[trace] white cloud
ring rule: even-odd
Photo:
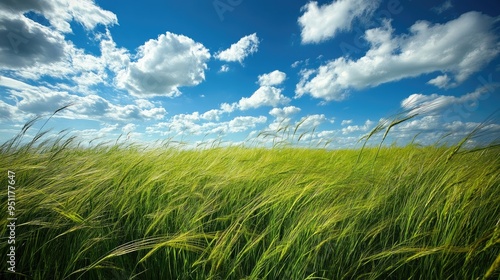
[[[11,14],[4,10],[0,9],[0,69],[19,69],[39,64],[48,64],[59,61],[63,58],[67,45],[62,35],[48,27],[42,25],[31,20],[20,14]]]
[[[285,73],[278,70],[276,70],[272,72],[267,74],[259,75],[258,78],[258,82],[260,86],[274,86],[282,84],[285,80],[286,79],[286,75]]]
[[[198,135],[234,133],[243,132],[256,127],[257,125],[265,123],[268,119],[264,116],[260,116],[256,117],[252,116],[239,116],[229,121],[221,122],[206,121],[202,116],[197,112],[189,114],[182,114],[174,116],[167,122],[162,122],[146,128],[147,133],[152,134],[168,135],[169,133],[188,135]]]
[[[156,108],[146,109],[140,109],[140,111],[139,115],[144,118],[146,119],[150,119],[159,120],[163,119],[167,113],[167,111],[162,107],[154,107]]]
[[[445,114],[452,113],[447,111],[452,110],[457,111],[454,113],[464,117],[470,114],[470,112],[475,111],[479,105],[479,101],[487,99],[490,95],[488,88],[484,87],[480,87],[473,92],[465,94],[459,97],[434,94],[429,95],[419,94],[412,94],[401,102],[401,107],[406,110],[408,110],[408,115],[417,114],[422,114],[433,115],[447,113]]]
[[[4,76],[0,76],[0,86],[2,86],[17,90],[34,90],[37,88],[21,81],[7,77]]]
[[[9,104],[1,100],[0,101],[0,121],[5,120],[20,120],[20,115],[17,107]]]
[[[324,114],[312,114],[314,115],[309,115],[302,118],[298,121],[296,122],[295,126],[300,125],[300,130],[311,130],[328,120]]]
[[[301,28],[302,43],[318,43],[332,38],[340,31],[350,30],[355,19],[362,17],[369,17],[375,10],[378,6],[380,1],[376,0],[338,0],[318,7],[317,1],[311,1],[302,7],[303,15],[299,17],[298,22]]]
[[[130,62],[130,54],[128,50],[124,48],[118,48],[112,37],[108,29],[105,35],[99,36],[100,42],[101,58],[106,66],[114,72],[117,73],[122,70],[128,67]]]
[[[73,21],[82,25],[86,30],[91,31],[98,25],[110,26],[118,23],[116,15],[95,5],[94,1],[88,0],[75,1],[69,0],[38,1],[28,0],[24,1],[0,1],[0,69],[14,69],[33,68],[41,72],[38,77],[46,73],[37,68],[41,65],[46,65],[65,60],[72,47],[72,43],[65,41],[63,34],[73,32],[70,25]],[[48,20],[51,26],[45,26],[28,18],[24,14],[29,11],[34,11]]]
[[[446,11],[452,8],[453,7],[453,3],[452,5],[451,0],[448,0],[439,6],[433,7],[432,10],[438,14],[441,14]]]
[[[249,98],[245,97],[241,98],[237,104],[237,108],[241,110],[246,110],[254,108],[258,108],[264,106],[271,106],[275,107],[279,105],[286,104],[291,100],[282,94],[283,89],[275,87],[283,83],[286,78],[286,74],[280,71],[276,70],[272,72],[258,76],[258,82],[260,86]]]
[[[429,115],[412,119],[394,127],[391,131],[392,137],[403,143],[411,141],[415,138],[417,142],[423,145],[433,145],[439,142],[456,143],[462,140],[470,133],[476,129],[479,130],[464,144],[470,147],[492,143],[498,140],[498,135],[500,131],[500,125],[494,123],[486,124],[482,124],[475,122],[467,122],[460,120],[448,121],[440,115]]]
[[[300,65],[304,65],[305,66],[309,65],[309,57],[308,59],[296,61],[293,63],[291,65],[292,68],[296,68]]]
[[[364,37],[371,46],[365,55],[357,60],[353,60],[342,57],[331,61],[315,70],[301,70],[301,80],[296,87],[296,97],[300,97],[306,94],[329,101],[339,101],[347,98],[350,90],[377,86],[381,84],[440,71],[450,79],[440,78],[432,79],[430,83],[443,87],[457,85],[464,81],[491,61],[500,51],[498,36],[493,30],[493,26],[497,19],[478,12],[468,12],[456,19],[443,24],[434,24],[424,21],[416,22],[410,29],[410,33],[394,37],[390,22],[386,21],[383,27],[367,30]]]
[[[228,65],[226,63],[224,66],[223,64],[218,72],[220,73],[224,73],[229,71],[230,69]]]
[[[200,117],[200,118],[212,121],[218,121],[220,118],[220,114],[221,116],[222,112],[221,110],[213,109],[203,113]]]
[[[116,15],[110,11],[104,10],[97,6],[93,0],[78,0],[80,1],[66,0],[38,1],[33,0],[26,0],[22,1],[4,1],[0,2],[0,10],[9,11],[15,15],[21,15],[29,11],[34,11],[43,15],[49,22],[52,28],[60,32],[67,33],[72,33],[70,22],[75,21],[83,25],[86,30],[93,30],[97,25],[101,24],[107,26],[118,24]]]
[[[49,22],[51,17],[54,18],[60,18],[58,17],[67,18],[72,17],[76,21],[80,23],[88,30],[92,30],[99,24],[107,26],[117,24],[119,23],[115,14],[109,11],[104,10],[99,7],[95,5],[93,0],[81,0],[77,1],[69,0],[59,0],[61,5],[53,5],[60,7],[54,12],[54,16],[49,16]]]
[[[239,101],[238,106],[241,110],[246,110],[259,107],[266,106],[271,106],[276,107],[276,106],[290,102],[290,99],[286,97],[282,94],[282,89],[277,88],[269,86],[261,86],[258,90],[253,93],[250,97],[246,98],[244,97]]]
[[[227,104],[229,103],[222,103],[220,106],[221,110],[226,113],[230,113],[234,111],[236,108],[237,110],[237,103]]]
[[[167,32],[168,33],[159,35],[157,39],[152,39],[148,41],[143,45],[139,47],[137,55],[137,61],[131,62],[128,69],[119,73],[117,78],[119,86],[126,89],[134,96],[163,96],[174,97],[181,94],[179,87],[186,86],[195,86],[202,82],[205,78],[206,62],[210,57],[209,51],[201,44],[194,41],[188,37]]]
[[[67,111],[62,113],[61,116],[65,116],[74,119],[86,119],[103,120],[107,121],[112,120],[118,121],[139,120],[149,120],[147,119],[159,120],[163,119],[167,112],[163,107],[154,107],[146,108],[136,105],[130,104],[120,105],[114,104],[100,96],[96,95],[88,95],[83,97],[77,96],[70,96],[73,100],[74,106],[69,107]]]
[[[296,114],[301,111],[301,109],[297,107],[293,106],[286,106],[288,107],[280,108],[274,108],[271,110],[270,110],[269,114],[277,118],[285,118],[290,116]]]
[[[65,80],[66,81],[60,86],[73,91],[78,91],[82,93],[88,92],[88,87],[92,85],[103,83],[108,77],[106,70],[106,64],[101,58],[85,53],[85,51],[77,48],[69,42],[65,47],[63,57],[57,61],[52,63],[36,63],[26,67],[24,67],[14,72],[14,76],[25,79],[38,80],[44,77],[52,77]]]
[[[128,124],[127,124],[122,127],[122,131],[123,133],[127,133],[132,132],[136,130],[137,126],[138,125],[130,123]]]
[[[450,83],[451,79],[445,74],[446,75],[441,75],[436,77],[436,78],[429,80],[428,83],[429,84],[433,85],[439,88],[447,88],[453,85],[450,85]]]
[[[130,55],[126,49],[118,48],[113,40],[108,30],[105,34],[100,34],[95,37],[100,41],[101,56],[96,56],[86,53],[85,50],[77,48],[69,41],[64,41],[63,37],[60,38],[63,51],[60,57],[49,63],[46,61],[39,61],[29,62],[27,66],[19,68],[13,67],[5,67],[10,70],[15,69],[12,73],[14,77],[36,81],[46,77],[52,77],[63,80],[64,82],[57,84],[58,89],[62,90],[87,94],[95,94],[91,88],[92,86],[100,84],[110,86],[112,81],[108,69],[115,73],[122,71],[127,67],[130,61]],[[20,64],[18,66],[22,65],[22,58],[15,62]],[[0,61],[0,69],[3,68]],[[37,55],[46,56],[41,53]],[[47,49],[47,46],[42,47]]]
[[[234,133],[238,132],[242,132],[252,128],[255,128],[257,124],[261,124],[266,122],[267,118],[264,116],[255,117],[251,116],[239,116],[241,117],[237,117],[232,120],[228,122],[229,132],[233,132]]]
[[[353,120],[342,120],[341,125],[343,126],[352,124]]]
[[[289,126],[292,120],[291,116],[301,111],[301,109],[297,107],[293,106],[286,106],[288,107],[280,108],[274,108],[270,110],[269,114],[275,118],[272,123],[269,124],[268,129],[271,131],[276,131],[283,127]]]
[[[368,131],[373,126],[374,122],[368,119],[362,126],[356,125],[350,125],[346,127],[342,128],[342,134],[350,134],[354,132],[360,132],[358,131],[364,132]]]
[[[62,117],[72,119],[97,120],[110,120],[125,121],[133,119],[162,119],[167,113],[163,107],[158,107],[150,102],[143,100],[137,100],[137,105],[129,104],[122,105],[113,103],[98,95],[94,94],[81,95],[71,94],[66,91],[61,91],[54,87],[50,88],[45,86],[33,86],[10,78],[2,77],[0,80],[0,86],[9,87],[7,99],[8,98],[14,101],[15,105],[8,105],[14,107],[19,114],[27,118],[37,115],[51,114],[58,109],[70,104],[74,104],[57,114],[56,117]],[[12,112],[11,107],[3,106],[5,112]]]
[[[237,43],[232,44],[229,48],[214,55],[216,58],[222,61],[230,62],[234,62],[238,61],[238,62],[242,63],[245,58],[250,55],[258,51],[259,42],[259,38],[258,38],[256,33],[242,37]]]

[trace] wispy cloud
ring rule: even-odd
[[[250,55],[258,51],[259,44],[260,42],[258,37],[256,33],[242,37],[238,42],[233,44],[227,49],[219,52],[215,54],[216,58],[222,61],[229,62],[236,62],[242,63],[245,58]]]
[[[220,73],[224,73],[229,71],[230,69],[230,68],[226,63],[224,66],[223,64],[218,72]]]
[[[476,110],[481,100],[486,100],[491,94],[486,87],[480,87],[474,91],[457,97],[456,96],[440,95],[435,93],[428,95],[418,93],[411,95],[402,101],[401,104],[402,109],[409,112],[409,115],[417,114],[434,115],[443,115],[451,112],[446,113],[447,110],[457,110],[458,107],[459,111],[466,107],[470,110]],[[491,87],[496,85],[490,85]]]
[[[433,7],[432,10],[438,14],[441,14],[446,11],[452,8],[453,8],[453,4],[452,4],[451,0],[448,0],[444,2],[444,3],[439,6]]]

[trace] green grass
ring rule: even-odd
[[[278,147],[273,149],[236,147],[199,150],[184,150],[172,148],[142,149],[137,146],[123,146],[79,148],[70,139],[38,145],[3,146],[1,150],[0,174],[6,186],[8,169],[16,173],[16,250],[18,278],[39,279],[499,279],[500,263],[500,150],[498,146],[467,153],[444,147],[387,147],[358,150],[327,150]],[[7,236],[7,211],[2,211],[1,236]],[[8,246],[5,237],[0,246],[3,258],[7,259]],[[6,272],[7,263],[2,261],[2,277],[14,276]]]

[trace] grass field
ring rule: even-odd
[[[28,279],[500,279],[500,150],[499,146],[470,152],[456,152],[455,147],[419,146],[368,148],[361,150],[330,150],[284,147],[271,149],[234,147],[186,150],[171,148],[143,149],[138,146],[103,146],[79,148],[69,139],[34,146],[24,145],[14,147],[2,146],[0,172],[4,186],[4,206],[6,210],[8,174],[15,180],[15,206],[16,226],[15,252],[17,279]],[[1,227],[2,279],[15,275],[7,272],[8,234],[7,211],[2,211]]]

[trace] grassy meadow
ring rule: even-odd
[[[207,149],[181,149],[170,147],[147,149],[132,145],[81,147],[71,138],[43,142],[40,137],[38,145],[5,143],[1,148],[0,170],[5,193],[9,170],[15,172],[16,254],[16,274],[7,272],[7,211],[2,211],[1,227],[2,279],[160,279],[500,279],[500,147],[495,146],[473,151],[442,146],[368,147],[356,150],[332,150],[285,147],[266,148],[250,147],[215,147]]]

